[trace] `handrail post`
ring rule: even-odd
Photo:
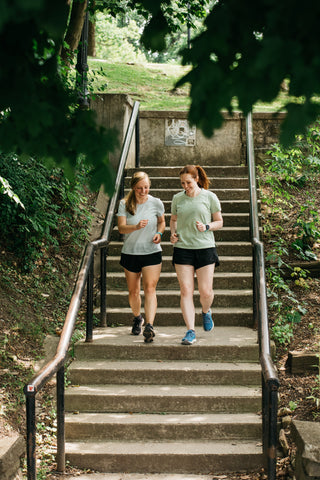
[[[265,465],[268,469],[268,434],[269,428],[268,413],[269,397],[268,395],[266,383],[263,374],[262,375],[262,425],[263,453]]]
[[[35,392],[30,392],[27,390],[25,393],[26,397],[26,412],[27,434],[27,476],[28,480],[36,480],[36,433],[35,410]],[[26,388],[28,389],[28,386]]]
[[[277,421],[278,399],[278,386],[271,384],[268,385],[269,399],[269,412],[270,418],[268,436],[268,480],[276,480],[276,467],[277,445]]]
[[[57,372],[56,379],[56,385],[57,407],[57,471],[63,473],[65,472],[65,403],[64,399],[65,385],[64,379],[65,369],[63,365]]]
[[[100,325],[101,327],[105,327],[107,326],[106,303],[106,265],[107,253],[107,249],[108,248],[104,247],[100,249],[100,298]]]
[[[93,295],[94,273],[94,252],[93,254],[88,272],[87,287],[87,304],[86,327],[86,342],[92,342],[93,338]]]
[[[124,173],[121,178],[120,186],[119,191],[119,200],[123,199],[124,198],[125,190],[125,173]]]
[[[138,111],[136,120],[135,129],[135,166],[136,168],[140,168],[140,122],[139,111]]]

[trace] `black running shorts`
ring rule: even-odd
[[[215,247],[200,249],[190,249],[180,248],[174,247],[172,263],[174,264],[193,265],[195,270],[211,264],[215,264],[215,266],[219,266],[219,260],[216,249]]]
[[[141,272],[142,268],[148,266],[162,264],[162,251],[151,254],[141,255],[121,254],[120,265],[129,271],[137,273]]]

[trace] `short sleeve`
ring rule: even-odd
[[[163,202],[159,199],[157,199],[157,217],[161,217],[164,213],[164,211],[165,211]]]
[[[117,216],[126,216],[126,212],[125,201],[123,200],[122,199],[119,203],[118,211]]]
[[[215,213],[221,211],[221,205],[219,200],[216,194],[212,192],[208,192],[210,193],[209,200],[210,198],[210,205],[211,213]]]
[[[174,195],[172,200],[171,207],[171,214],[173,215],[177,215],[177,207],[176,196]]]

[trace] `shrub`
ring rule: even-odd
[[[49,169],[33,158],[25,160],[20,158],[16,155],[0,155],[0,174],[9,184],[12,190],[22,203],[24,207],[18,202],[14,201],[7,195],[0,195],[0,221],[1,243],[7,251],[15,253],[20,260],[21,267],[27,270],[32,270],[37,260],[48,247],[54,247],[64,241],[77,242],[84,239],[85,231],[80,228],[78,232],[70,231],[70,218],[76,215],[83,220],[89,220],[89,211],[79,208],[84,185],[86,174],[80,162],[78,172],[72,181],[68,180],[64,175],[61,169]]]

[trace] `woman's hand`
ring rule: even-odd
[[[136,225],[136,229],[139,230],[143,228],[145,228],[148,223],[148,220],[142,220],[137,224]]]
[[[197,229],[201,232],[207,231],[206,230],[206,225],[199,221],[197,221],[196,224]]]
[[[159,244],[161,241],[161,235],[160,233],[156,233],[154,236],[152,241],[154,242],[152,243]]]
[[[179,238],[177,233],[174,233],[170,235],[170,242],[173,244],[177,243],[179,239]]]

